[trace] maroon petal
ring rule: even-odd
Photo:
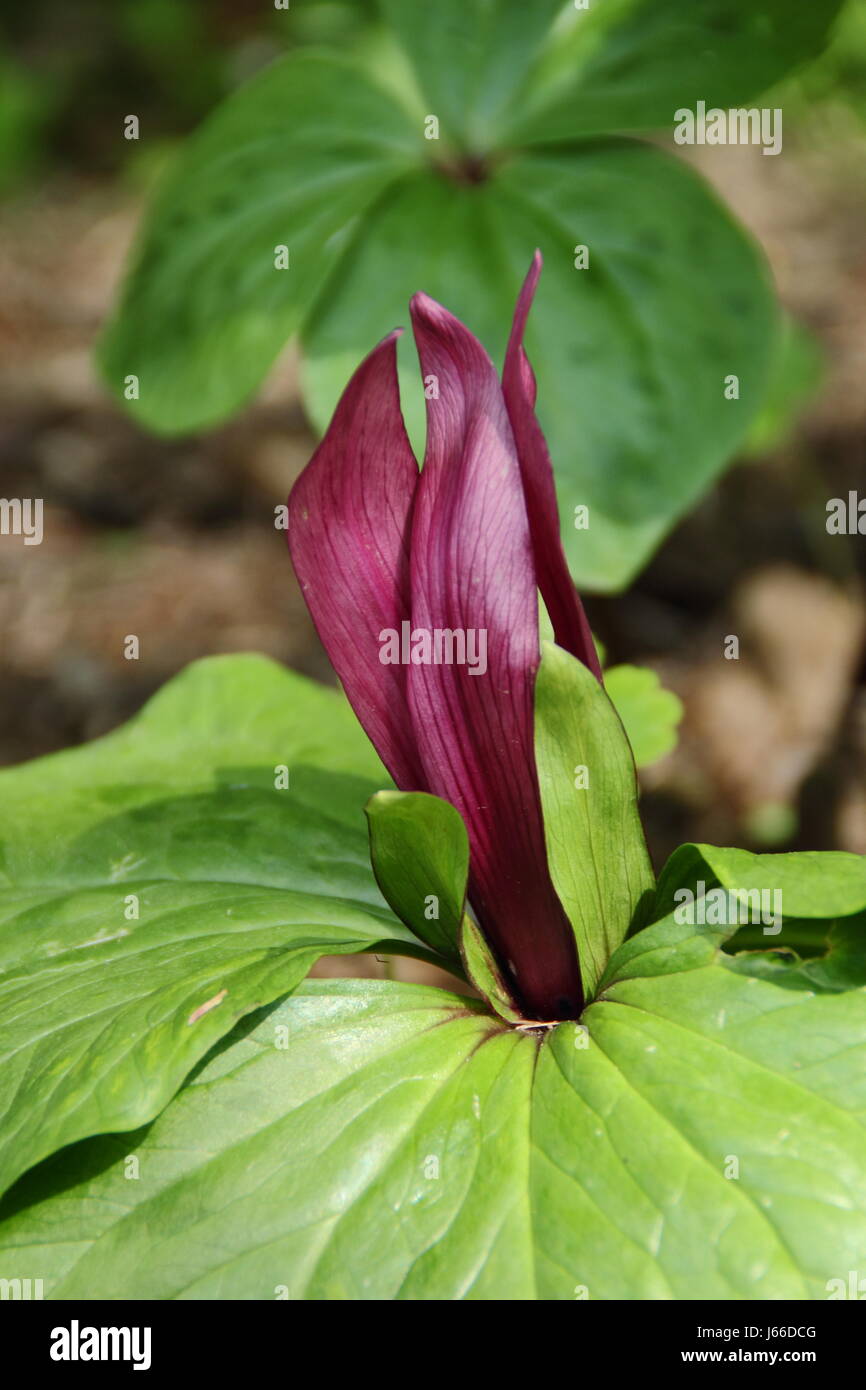
[[[552,623],[557,644],[582,661],[602,681],[602,674],[588,622],[571,578],[561,544],[558,512],[551,460],[545,439],[535,414],[536,385],[533,371],[522,345],[526,322],[542,268],[541,254],[537,250],[518,299],[503,369],[502,387],[519,459],[539,587]]]
[[[427,790],[415,746],[407,697],[407,665],[382,663],[382,634],[385,629],[399,632],[411,613],[408,541],[418,469],[402,420],[396,366],[397,330],[381,342],[357,369],[343,394],[324,439],[292,489],[289,501],[289,546],[294,567],[314,623],[357,716],[396,783],[404,790]]]
[[[480,344],[457,319],[425,295],[412,299],[413,324],[425,381],[438,384],[438,398],[427,399],[428,440],[411,529],[412,630],[457,632],[486,634],[486,671],[472,674],[472,664],[423,662],[410,667],[409,697],[419,750],[430,789],[455,804],[467,824],[471,853],[470,897],[481,925],[530,1016],[547,1019],[575,1016],[583,1003],[574,937],[548,873],[533,743],[533,690],[539,655],[536,579],[519,465],[496,371]]]

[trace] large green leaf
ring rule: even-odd
[[[28,1269],[38,1246],[47,1293],[89,1297],[274,1298],[283,1287],[292,1299],[432,1298],[461,1296],[520,1297],[525,1290],[530,1251],[526,1190],[528,1155],[525,1113],[536,1047],[517,1032],[503,1030],[470,1001],[429,988],[368,981],[310,982],[288,1003],[203,1069],[151,1130],[120,1147],[139,1158],[140,1178],[126,1181],[117,1144],[101,1140],[70,1155],[71,1174],[84,1180],[70,1192],[10,1223],[0,1238],[4,1274]]]
[[[664,920],[633,938],[615,956],[600,1000],[588,1011],[589,1049],[573,1049],[567,1031],[558,1029],[540,1060],[535,1089],[536,1207],[569,1214],[548,1226],[548,1242],[539,1265],[539,1294],[547,1298],[568,1298],[575,1284],[587,1285],[590,1298],[827,1298],[827,1281],[856,1266],[866,1242],[866,998],[860,990],[833,996],[784,989],[731,971],[718,949],[722,937]]]
[[[856,1268],[866,1241],[866,997],[861,990],[834,995],[784,989],[726,968],[717,933],[696,933],[667,919],[622,945],[611,963],[603,993],[581,1020],[534,1036],[501,1025],[468,1000],[418,986],[366,981],[308,981],[285,1003],[216,1051],[148,1132],[90,1140],[27,1174],[0,1210],[0,1259],[6,1277],[43,1278],[46,1296],[63,1298],[346,1299],[825,1299],[828,1281]]]
[[[633,757],[619,718],[605,690],[586,666],[555,645],[545,642],[535,690],[535,750],[549,864],[553,883],[574,928],[585,994],[592,996],[610,957],[636,923],[643,920],[653,897],[654,877],[637,808],[637,784]]]
[[[792,4],[787,0],[629,0],[592,1],[585,9],[568,6],[519,101],[512,106],[506,138],[544,142],[615,131],[672,128],[675,111],[703,100],[707,106],[737,106],[757,95],[799,64],[819,54],[843,0],[821,0],[820,4]]]
[[[762,257],[701,182],[674,159],[638,144],[608,143],[511,160],[486,183],[462,188],[432,173],[409,178],[382,200],[368,220],[365,237],[331,282],[305,331],[303,373],[307,397],[319,426],[325,426],[350,373],[379,337],[407,318],[408,299],[420,288],[442,301],[469,325],[497,360],[504,352],[517,290],[536,245],[545,253],[545,269],[527,332],[527,348],[539,381],[538,409],[556,469],[564,543],[577,584],[594,589],[620,588],[637,571],[674,521],[691,505],[721,468],[762,402],[776,317]],[[400,346],[402,404],[416,449],[424,443],[423,394],[413,346],[406,335]],[[574,269],[574,246],[589,246],[589,268]],[[725,377],[739,377],[739,400],[725,399]],[[576,529],[576,507],[589,507],[589,527]]]
[[[423,131],[396,103],[343,57],[299,52],[272,65],[221,105],[187,144],[148,217],[118,311],[101,344],[100,355],[105,374],[119,396],[129,375],[138,377],[140,396],[128,402],[133,413],[151,429],[175,433],[224,419],[252,393],[350,244],[360,216],[417,157]],[[275,250],[288,247],[289,268],[276,268]]]
[[[465,150],[480,154],[501,144],[508,111],[525,76],[548,37],[552,21],[563,7],[563,0],[534,0],[529,4],[506,0],[437,0],[436,5],[412,5],[403,0],[380,0],[380,9],[412,61],[430,114],[436,115],[442,128],[439,137]]]
[[[432,955],[387,909],[370,870],[362,807],[372,790],[387,779],[342,697],[258,657],[225,657],[198,663],[169,684],[129,726],[92,745],[6,771],[0,781],[0,1187],[52,1149],[90,1133],[139,1125],[160,1111],[191,1067],[240,1016],[294,988],[320,954],[374,949]]]

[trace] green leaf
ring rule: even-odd
[[[820,925],[824,928],[819,945],[823,950],[805,957],[790,948],[793,924],[786,922],[784,928],[785,947],[781,949],[757,950],[741,950],[729,959],[729,967],[747,974],[755,974],[788,988],[810,988],[815,990],[840,991],[866,987],[866,912]],[[731,943],[732,949],[747,933],[740,930]],[[811,951],[815,945],[814,934],[805,942]]]
[[[665,863],[657,879],[655,900],[651,914],[651,922],[669,915],[682,900],[676,896],[678,890],[684,887],[694,891],[701,880],[708,889],[718,885],[718,881],[696,845],[687,843],[677,848]]]
[[[637,808],[637,788],[634,763],[620,720],[605,690],[583,664],[553,644],[545,643],[536,683],[535,727],[536,759],[552,881],[574,928],[585,992],[591,997],[611,955],[652,900],[654,879]]]
[[[538,1278],[539,1297],[566,1299],[582,1283],[592,1299],[825,1299],[830,1279],[847,1277],[866,1241],[866,996],[858,991],[832,996],[785,990],[729,971],[718,952],[719,937],[665,920],[626,942],[612,963],[602,999],[588,1010],[589,1049],[574,1048],[568,1028],[558,1029],[540,1056],[535,1089],[535,1207],[560,1214],[547,1222]]]
[[[695,851],[722,885],[743,900],[756,891],[781,893],[783,915],[794,918],[831,918],[848,916],[866,909],[866,856],[842,852],[805,852],[757,855],[744,850],[700,844],[681,848]]]
[[[783,86],[778,99],[785,104],[786,119],[792,118],[800,130],[807,121],[814,129],[816,123],[846,121],[846,135],[852,118],[866,120],[866,11],[861,0],[852,0],[843,8],[826,49],[817,60]]]
[[[425,987],[366,981],[309,981],[284,1003],[219,1047],[147,1132],[88,1140],[27,1174],[0,1208],[0,1261],[6,1277],[42,1277],[49,1298],[403,1300],[826,1299],[831,1281],[856,1268],[866,1241],[866,994],[817,994],[739,975],[723,963],[720,933],[698,932],[665,920],[625,943],[613,958],[603,993],[580,1021],[531,1036],[500,1025],[470,1001]]]
[[[725,948],[734,957],[728,962],[733,969],[767,978],[782,986],[837,990],[866,986],[866,858],[841,852],[756,855],[746,851],[705,845],[683,845],[670,857],[658,880],[653,917],[662,917],[678,906],[699,922],[710,917],[709,901],[723,892],[722,914],[733,932]],[[681,889],[687,889],[694,899],[682,897]]]
[[[45,131],[59,104],[58,84],[45,69],[37,69],[36,65],[23,63],[5,51],[6,43],[5,37],[0,52],[0,189],[5,195],[18,184],[38,172],[44,156]]]
[[[83,1146],[80,1184],[0,1227],[3,1274],[25,1269],[38,1252],[47,1295],[125,1298],[134,1289],[146,1298],[275,1298],[340,1300],[526,1296],[530,1249],[526,1186],[529,1153],[525,1115],[536,1046],[517,1032],[503,1030],[473,1002],[424,987],[365,981],[310,981],[251,1034],[214,1057],[147,1133],[126,1141],[125,1153],[139,1158],[139,1181],[125,1181],[121,1154],[112,1139]]]
[[[446,957],[456,957],[469,868],[468,836],[460,813],[448,802],[430,794],[381,791],[371,798],[365,808],[368,821],[372,865],[379,887],[392,910],[418,938]]]
[[[483,996],[498,1016],[513,1024],[520,1024],[523,1019],[496,959],[479,926],[467,913],[463,918],[460,937],[460,948],[467,978]]]
[[[787,315],[783,320],[768,389],[760,412],[754,421],[745,444],[745,451],[753,457],[780,448],[792,435],[801,416],[820,387],[825,369],[825,357],[820,343],[806,327]]]
[[[462,972],[487,1000],[496,1013],[510,1022],[520,1022],[519,1014],[498,965],[480,929],[464,909],[469,869],[469,848],[467,832],[460,813],[449,802],[428,793],[378,792],[367,804],[372,863],[377,882],[393,911],[419,938],[441,954],[451,967],[462,959]],[[431,921],[427,916],[432,894],[438,915]]]
[[[655,762],[673,749],[677,742],[677,727],[683,715],[683,704],[674,693],[663,688],[657,674],[649,668],[640,668],[629,665],[620,665],[605,670],[604,677],[607,693],[621,719],[630,743],[637,767],[643,767]]]
[[[109,384],[122,396],[128,376],[138,377],[139,396],[128,405],[140,422],[157,431],[182,432],[220,421],[250,397],[352,242],[362,213],[417,159],[422,132],[390,96],[376,88],[347,59],[305,52],[275,62],[221,105],[189,141],[149,215],[120,306],[100,346],[100,361]],[[275,268],[275,251],[288,247],[289,268]]]
[[[529,5],[508,0],[437,0],[436,5],[407,5],[404,0],[380,0],[380,10],[412,61],[430,114],[437,116],[441,127],[440,138],[479,154],[501,143],[507,112],[525,76],[547,38],[551,23],[562,8],[562,0],[535,0]]]
[[[797,65],[818,55],[843,0],[795,6],[784,0],[679,0],[608,0],[603,4],[593,3],[584,11],[571,10],[553,32],[520,102],[514,104],[503,139],[548,142],[592,134],[672,128],[675,110],[695,107],[699,99],[711,106],[736,107],[763,91]]]
[[[516,295],[535,246],[542,248],[546,265],[527,331],[526,347],[539,381],[538,410],[556,470],[564,544],[577,586],[600,591],[623,587],[727,461],[763,400],[776,323],[771,290],[761,255],[698,178],[676,160],[636,143],[609,143],[510,159],[485,183],[463,188],[434,173],[410,177],[380,202],[367,221],[365,237],[328,287],[303,333],[305,394],[317,424],[323,429],[350,374],[379,337],[407,318],[408,299],[421,288],[462,318],[498,361],[504,352]],[[406,334],[400,346],[402,399],[411,437],[419,453],[424,439],[424,401],[414,348]],[[725,400],[725,376],[739,376],[740,399]],[[589,268],[575,270],[575,245],[589,247]],[[577,506],[589,507],[588,529],[574,529]]]
[[[293,989],[320,955],[377,949],[432,955],[386,908],[371,874],[361,807],[385,776],[343,698],[258,657],[226,657],[195,664],[161,691],[132,724],[94,744],[1,773],[0,787],[0,1187],[52,1149],[94,1132],[135,1127],[159,1112],[195,1062],[247,1012]]]

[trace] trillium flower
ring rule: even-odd
[[[501,382],[483,346],[459,320],[423,293],[410,302],[412,323],[427,391],[427,446],[420,473],[406,433],[400,407],[394,330],[369,354],[350,380],[323,440],[289,498],[289,546],[306,603],[354,711],[400,790],[430,792],[453,803],[466,823],[470,847],[469,898],[473,913],[517,1002],[528,1017],[543,1020],[577,1017],[584,1003],[574,935],[549,875],[534,751],[532,696],[540,658],[538,592],[547,607],[557,641],[602,679],[592,637],[562,552],[551,462],[534,410],[536,387],[521,341],[542,265],[537,252],[516,306]]]

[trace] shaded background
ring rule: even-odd
[[[43,497],[50,543],[26,548],[18,537],[0,537],[0,763],[14,762],[93,738],[125,720],[169,676],[202,654],[255,649],[325,681],[333,678],[302,604],[273,515],[314,446],[298,400],[292,350],[281,359],[256,402],[228,426],[180,440],[156,440],[131,423],[98,380],[90,357],[153,182],[178,142],[231,88],[293,43],[353,43],[368,6],[309,3],[282,13],[257,0],[32,0],[7,20],[0,46],[0,183],[4,196],[0,271],[0,497]],[[852,0],[826,56],[761,104],[784,106],[784,153],[773,159],[750,147],[689,152],[692,160],[766,249],[782,301],[802,329],[778,405],[761,420],[749,449],[668,541],[628,594],[586,603],[609,660],[652,665],[686,703],[680,747],[643,774],[645,819],[656,865],[684,838],[750,847],[866,850],[866,633],[864,537],[829,537],[825,529],[826,501],[866,484],[866,2]],[[141,118],[141,141],[123,140],[123,119],[130,112]],[[140,660],[123,659],[123,638],[130,632],[141,638]],[[740,637],[740,661],[723,659],[728,634]]]

